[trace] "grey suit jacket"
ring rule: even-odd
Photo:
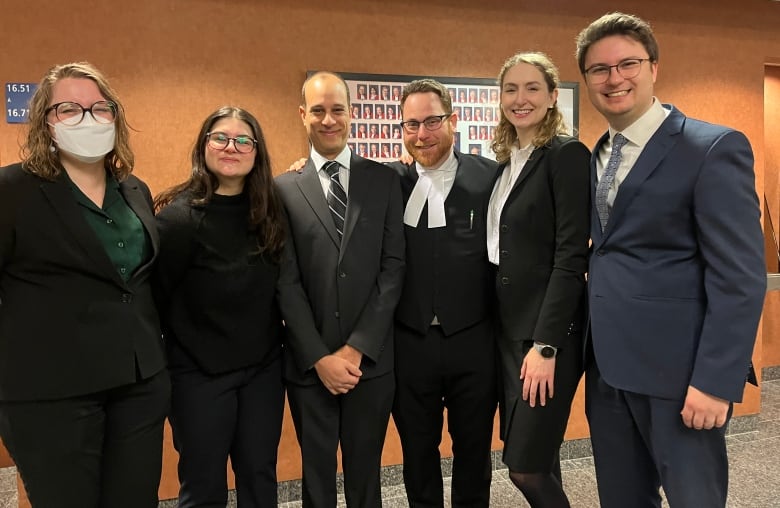
[[[286,326],[285,378],[291,383],[312,384],[319,381],[313,366],[320,358],[348,344],[364,353],[361,368],[364,380],[388,373],[393,369],[393,315],[400,296],[404,272],[404,255],[403,214],[399,178],[396,172],[385,166],[352,154],[351,162],[348,201],[344,234],[341,245],[314,165],[310,159],[300,172],[288,172],[275,179],[289,222],[289,234],[284,253],[278,287],[279,301]]]

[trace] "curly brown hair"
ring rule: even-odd
[[[47,71],[30,101],[29,110],[29,122],[26,140],[21,149],[21,159],[25,170],[47,180],[54,180],[60,173],[62,169],[57,151],[51,150],[53,139],[47,121],[47,110],[51,105],[54,85],[60,80],[66,78],[89,79],[95,82],[101,94],[106,100],[114,102],[117,106],[115,124],[116,133],[114,147],[104,158],[105,167],[118,181],[122,181],[132,172],[134,165],[134,155],[129,144],[129,130],[123,108],[116,93],[102,73],[89,62],[78,62],[53,66]]]

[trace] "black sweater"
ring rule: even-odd
[[[265,255],[257,253],[256,237],[248,232],[247,222],[249,207],[247,195],[229,196],[214,195],[209,203],[202,207],[190,206],[188,194],[183,194],[158,213],[157,220],[161,244],[157,273],[159,309],[166,341],[178,343],[207,374],[218,374],[250,366],[268,364],[280,354],[282,322],[275,296],[279,267]]]

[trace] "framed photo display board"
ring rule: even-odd
[[[428,77],[435,79],[447,87],[452,98],[453,111],[458,117],[457,129],[454,140],[456,149],[465,153],[475,153],[494,159],[490,145],[495,127],[500,117],[499,106],[500,91],[495,79],[487,78],[473,78],[348,73],[339,73],[348,84],[351,100],[351,131],[348,141],[350,148],[359,155],[381,162],[395,161],[405,152],[400,124],[401,120],[400,99],[403,87],[411,81]],[[576,136],[578,131],[578,82],[560,82],[558,104],[570,133]],[[316,71],[309,71],[307,75],[311,75]]]

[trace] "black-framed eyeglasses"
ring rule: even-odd
[[[640,58],[632,58],[623,60],[617,64],[613,65],[604,65],[600,64],[594,65],[584,71],[585,79],[591,84],[602,84],[608,80],[613,67],[619,75],[625,79],[630,79],[636,77],[639,73],[641,69],[641,64],[645,61],[653,61],[649,58],[638,59]]]
[[[412,134],[419,131],[420,125],[424,125],[427,131],[438,130],[442,125],[445,119],[446,119],[453,115],[451,114],[436,115],[425,118],[423,121],[412,120],[400,122],[400,126],[408,133]]]
[[[54,111],[57,119],[62,123],[66,125],[73,126],[77,125],[83,121],[86,112],[89,112],[95,121],[102,124],[110,124],[116,119],[117,109],[117,105],[112,101],[100,101],[96,102],[87,108],[77,103],[68,101],[55,104],[46,109],[45,112],[48,116],[49,112]]]
[[[256,148],[257,140],[249,136],[244,135],[235,137],[230,137],[226,134],[222,132],[210,132],[206,134],[207,143],[210,148],[217,150],[225,150],[232,140],[234,145],[235,150],[240,153],[250,153]]]

